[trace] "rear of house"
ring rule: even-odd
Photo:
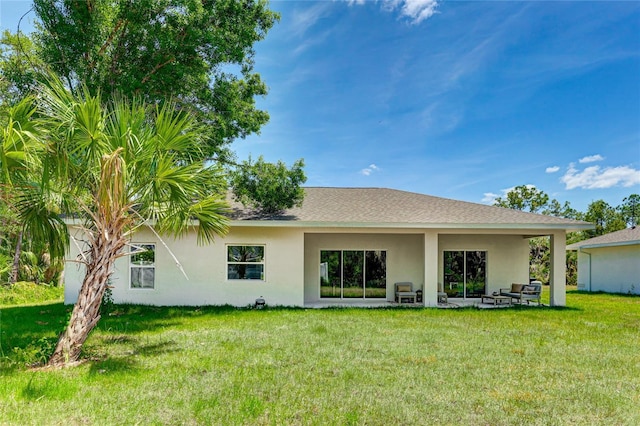
[[[424,306],[436,306],[438,292],[445,292],[449,297],[466,299],[492,293],[515,282],[529,283],[529,237],[550,236],[552,250],[551,303],[560,306],[565,304],[565,244],[567,231],[592,228],[588,223],[383,188],[306,188],[303,207],[294,208],[273,216],[262,216],[233,203],[231,232],[207,246],[197,246],[195,232],[180,239],[159,238],[151,227],[136,232],[129,249],[132,254],[118,259],[111,279],[112,295],[115,302],[161,305],[222,305],[247,306],[261,296],[269,305],[308,306],[321,302],[354,303],[369,301],[394,301],[394,282],[409,282],[422,291]],[[65,271],[65,303],[74,303],[85,271],[69,263]],[[71,247],[70,260],[78,256],[82,245],[73,243]],[[76,241],[82,241],[81,230],[69,224]]]

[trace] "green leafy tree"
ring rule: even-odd
[[[551,199],[542,209],[542,214],[558,217],[566,218],[570,219],[581,220],[583,215],[578,211],[572,208],[569,202],[565,202],[562,206],[556,199]]]
[[[640,194],[632,194],[629,196],[624,198],[622,204],[618,208],[622,218],[629,227],[637,226],[640,220]]]
[[[0,107],[6,108],[16,103],[34,91],[38,78],[43,70],[44,65],[36,53],[35,47],[31,38],[27,35],[19,31],[13,34],[8,30],[4,30],[0,39]]]
[[[172,103],[205,125],[201,128],[197,156],[230,164],[233,156],[228,147],[232,140],[257,132],[269,118],[267,113],[256,108],[255,97],[267,94],[266,86],[254,69],[254,44],[264,38],[280,16],[269,10],[267,0],[94,0],[88,1],[66,0],[34,0],[35,30],[31,36],[5,33],[2,44],[0,100],[7,106],[34,88],[46,68],[59,75],[68,89],[77,94],[86,92],[93,96],[119,93],[127,97],[135,96],[150,104]],[[220,193],[226,192],[226,188],[220,187]]]
[[[545,192],[530,185],[521,185],[514,188],[506,194],[504,198],[497,198],[493,205],[524,211],[574,219],[579,219],[581,214],[571,207],[567,201],[563,206],[556,199],[551,199]],[[530,276],[542,282],[549,282],[550,258],[550,246],[548,237],[529,238],[530,254]],[[568,252],[567,257],[567,283],[571,284],[577,282],[577,254]]]
[[[258,131],[269,119],[268,113],[256,108],[255,97],[265,95],[268,89],[254,69],[254,44],[263,39],[280,16],[269,9],[267,0],[93,0],[89,1],[67,0],[34,0],[35,28],[32,41],[21,33],[19,39],[5,32],[0,69],[3,73],[4,97],[15,99],[27,89],[32,88],[38,78],[38,71],[44,63],[61,77],[69,89],[77,92],[84,86],[92,95],[118,93],[130,96],[134,95],[151,104],[170,100],[207,123],[202,140],[202,155],[227,160],[232,156],[227,145],[234,140]]]
[[[520,185],[507,192],[504,198],[500,197],[496,198],[494,205],[507,208],[536,213],[544,209],[549,204],[549,196],[543,191],[538,189],[534,186],[530,185]]]
[[[74,96],[57,80],[53,80],[41,88],[37,108],[38,115],[28,121],[34,124],[34,131],[28,134],[22,131],[21,136],[34,142],[38,160],[30,164],[31,170],[38,170],[43,178],[20,196],[16,204],[21,221],[31,233],[45,233],[61,244],[67,241],[66,227],[60,216],[64,214],[80,215],[86,248],[79,261],[84,264],[85,276],[67,328],[58,342],[49,364],[58,365],[77,361],[82,345],[100,318],[100,305],[116,259],[127,254],[126,247],[130,236],[137,228],[152,220],[159,232],[178,236],[188,232],[192,218],[200,222],[195,229],[200,243],[211,241],[215,236],[227,232],[226,203],[220,194],[226,183],[221,168],[205,163],[201,150],[205,130],[191,115],[166,102],[163,106],[149,106],[142,101],[118,98],[104,104],[99,95],[91,95],[87,89]]]
[[[232,174],[231,185],[236,199],[244,204],[255,208],[265,214],[274,214],[288,208],[301,205],[304,197],[304,190],[300,186],[307,180],[303,170],[304,164],[303,159],[297,160],[289,170],[286,165],[280,161],[276,164],[265,162],[261,155],[255,163],[250,158],[246,161]]]
[[[589,204],[587,211],[584,216],[584,219],[595,224],[595,230],[591,230],[585,231],[585,237],[590,238],[598,236],[626,228],[626,221],[620,213],[619,210],[611,206],[603,200],[598,200]]]
[[[2,234],[3,246],[7,249],[7,255],[13,248],[12,263],[8,280],[11,285],[17,281],[20,267],[21,250],[25,232],[25,228],[16,211],[16,206],[21,196],[33,190],[35,180],[40,178],[39,174],[32,169],[32,165],[38,165],[37,148],[31,141],[29,137],[36,130],[31,119],[34,113],[30,97],[27,99],[3,110],[1,122],[4,124],[0,130],[0,183],[2,190],[0,194],[0,213],[3,223]],[[60,257],[65,253],[60,244],[53,243],[53,248]]]

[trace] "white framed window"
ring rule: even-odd
[[[130,260],[130,288],[135,289],[155,289],[155,244],[134,244],[131,251]]]
[[[265,280],[265,245],[227,245],[227,280]]]

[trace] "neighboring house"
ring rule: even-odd
[[[594,228],[590,223],[389,189],[373,188],[326,188],[306,187],[303,207],[290,209],[274,216],[261,216],[232,202],[231,229],[227,235],[206,246],[197,246],[194,232],[181,239],[166,238],[159,239],[151,228],[142,229],[134,235],[132,250],[148,249],[119,259],[111,280],[113,301],[159,305],[224,305],[247,306],[262,296],[269,305],[308,306],[324,302],[394,301],[394,282],[413,282],[414,290],[422,288],[424,306],[436,306],[439,288],[451,298],[475,298],[509,286],[512,282],[529,283],[529,237],[551,236],[551,305],[565,306],[565,256],[566,232]],[[74,303],[85,271],[69,262],[65,272],[65,303]],[[79,229],[70,223],[71,233],[77,238],[71,245],[70,259],[76,258],[83,238]]]
[[[578,289],[588,291],[600,291],[614,293],[621,293],[640,294],[640,228],[633,227],[575,243],[568,246],[566,250],[578,250]]]

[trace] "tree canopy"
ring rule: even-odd
[[[289,170],[281,160],[276,164],[265,162],[261,155],[255,163],[250,158],[246,161],[232,174],[231,185],[236,199],[244,204],[255,208],[265,214],[273,214],[285,209],[301,205],[304,197],[304,190],[299,186],[307,181],[303,168],[305,162],[301,159],[296,161]]]
[[[68,90],[76,95],[96,96],[104,102],[112,97],[134,98],[151,105],[169,103],[191,115],[201,124],[197,154],[203,159],[213,160],[228,167],[253,167],[250,161],[237,164],[229,147],[230,141],[258,131],[269,119],[267,112],[256,108],[255,97],[267,94],[266,86],[254,69],[254,44],[263,39],[280,16],[268,9],[267,0],[117,0],[34,0],[35,31],[31,34],[5,32],[0,41],[0,100],[4,109],[37,90],[38,84],[50,74],[58,75]],[[269,203],[265,198],[269,188],[281,189],[268,180],[263,189],[245,192],[242,197],[245,202],[264,204],[266,209],[275,209],[274,202],[282,206],[290,205],[290,196],[283,192],[284,198],[278,201],[278,193],[271,194]],[[15,256],[19,256],[20,246],[17,233],[6,239],[8,245],[16,244]],[[269,165],[261,161],[260,165],[278,171],[279,165]],[[303,194],[299,188],[293,188],[294,197]],[[268,179],[269,175],[259,174],[254,179]],[[219,187],[220,194],[225,194],[227,187]],[[262,200],[251,200],[251,196],[262,197]]]
[[[538,213],[548,205],[549,201],[549,196],[544,192],[531,185],[519,185],[509,191],[505,194],[504,198],[500,197],[496,198],[494,205],[519,210],[528,211],[534,213]]]
[[[232,140],[257,132],[269,119],[268,113],[256,108],[255,97],[267,94],[266,86],[254,69],[254,44],[264,38],[269,30],[280,17],[268,8],[267,0],[96,0],[88,1],[66,0],[33,0],[36,18],[33,45],[24,34],[19,45],[13,40],[5,37],[13,59],[27,54],[51,68],[73,92],[83,87],[93,95],[118,93],[137,96],[149,104],[173,100],[179,108],[188,110],[207,125],[204,137],[203,156],[228,158],[228,146]],[[29,73],[5,75],[14,90],[28,86]]]

